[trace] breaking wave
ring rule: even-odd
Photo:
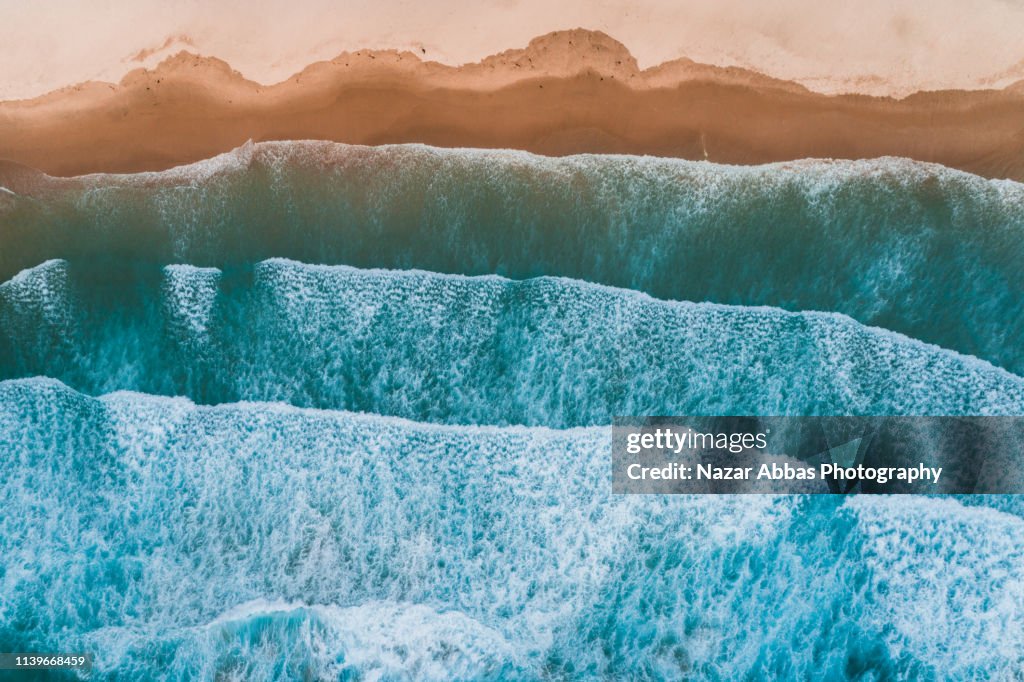
[[[1024,663],[1016,643],[1024,633],[1024,520],[993,509],[964,506],[954,499],[736,496],[612,496],[606,427],[567,430],[423,425],[398,419],[252,403],[214,407],[124,392],[91,399],[49,379],[0,382],[0,556],[4,556],[0,643],[7,651],[94,650],[98,674],[115,678],[147,677],[157,668],[171,678],[509,679],[828,677],[833,679],[984,678],[1011,676]]]
[[[906,160],[808,161],[748,167],[622,156],[539,157],[519,152],[280,142],[248,145],[215,159],[165,172],[58,179],[0,164],[0,387],[0,651],[95,653],[94,679],[580,680],[603,679],[1010,679],[1024,668],[1024,506],[1017,497],[649,496],[612,494],[609,419],[616,414],[1024,414],[1024,359],[1024,186]]]
[[[514,151],[446,150],[414,145],[360,147],[321,142],[273,142],[247,145],[217,159],[159,173],[85,176],[66,180],[42,177],[11,184],[18,196],[6,196],[0,211],[0,278],[53,258],[148,261],[224,268],[274,257],[362,267],[411,268],[470,275],[498,273],[515,279],[555,275],[641,290],[659,298],[841,312],[857,320],[985,359],[1016,373],[1024,373],[1024,268],[1024,184],[993,181],[933,165],[892,158],[864,161],[803,161],[748,168],[657,158],[590,155],[551,159]]]
[[[640,293],[549,276],[519,282],[493,276],[472,278],[411,271],[359,270],[343,266],[309,266],[282,259],[230,271],[176,265],[163,268],[91,269],[55,260],[24,272],[0,287],[0,379],[47,375],[93,395],[124,389],[154,394],[186,395],[199,402],[284,401],[298,406],[354,410],[442,423],[543,425],[553,427],[607,424],[615,414],[1024,414],[1024,380],[983,362],[827,313],[791,313],[776,309],[658,301]]]

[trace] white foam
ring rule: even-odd
[[[164,268],[165,277],[164,282],[165,305],[170,322],[177,325],[186,334],[199,342],[205,341],[217,294],[221,272],[214,268],[198,268],[186,265],[171,265]]]
[[[985,507],[965,507],[954,499],[893,496],[882,498],[863,496],[851,498],[846,505],[858,515],[858,529],[864,539],[863,556],[871,575],[871,592],[882,590],[887,597],[878,599],[878,617],[890,622],[900,637],[889,644],[899,656],[906,647],[916,659],[933,662],[937,669],[955,677],[966,676],[994,656],[1009,662],[1024,663],[1020,644],[1024,639],[1024,519]]]
[[[435,147],[419,143],[367,146],[316,140],[297,140],[254,142],[250,140],[233,150],[199,161],[165,170],[134,173],[95,173],[77,177],[92,187],[134,185],[206,183],[223,174],[243,171],[258,163],[274,169],[314,167],[324,172],[356,162],[371,164],[375,161],[388,161],[414,167],[424,164],[442,164],[452,170],[466,164],[480,173],[495,175],[519,168],[541,173],[553,178],[569,178],[578,173],[589,173],[602,168],[642,178],[658,178],[666,182],[700,183],[713,187],[724,177],[757,179],[762,185],[798,181],[810,194],[824,197],[842,184],[859,179],[881,180],[898,187],[911,187],[932,179],[973,185],[980,189],[986,186],[998,192],[1004,199],[1020,204],[1024,195],[1024,183],[1007,179],[988,179],[936,163],[892,156],[850,160],[845,159],[811,158],[751,165],[729,164],[664,157],[616,154],[580,154],[550,157],[514,149],[489,149],[466,147]]]

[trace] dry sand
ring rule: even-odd
[[[0,157],[56,175],[156,170],[209,157],[251,140],[322,139],[361,144],[420,142],[434,145],[522,149],[552,155],[591,152],[651,154],[734,163],[757,163],[809,157],[860,158],[894,155],[935,162],[987,176],[1024,180],[1024,82],[1001,90],[923,92],[901,99],[849,95],[829,96],[743,69],[715,67],[679,60],[642,70],[624,46],[603,33],[575,29],[541,36],[523,50],[512,50],[460,68],[424,61],[413,52],[359,51],[314,64],[284,82],[269,86],[247,80],[220,60],[181,53],[153,69],[130,72],[119,84],[85,83],[30,100],[0,103]]]

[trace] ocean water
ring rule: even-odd
[[[987,360],[1012,372],[1024,372],[1024,241],[1024,184],[981,178],[935,165],[894,158],[859,161],[805,161],[747,167],[645,157],[587,155],[553,159],[513,151],[447,150],[415,145],[360,147],[321,142],[283,142],[248,145],[206,162],[161,173],[87,176],[72,180],[39,179],[12,185],[17,195],[0,195],[0,282],[50,259],[176,263],[223,268],[282,256],[310,264],[344,264],[366,268],[416,269],[466,275],[559,276],[639,290],[662,299],[833,312]]]
[[[965,507],[954,499],[611,496],[607,427],[567,429],[432,426],[393,418],[261,404],[198,407],[186,400],[122,393],[91,399],[47,378],[0,384],[0,447],[7,476],[0,488],[3,502],[22,513],[3,516],[4,612],[0,640],[16,649],[43,650],[57,646],[97,652],[97,668],[131,680],[158,669],[173,678],[494,679],[829,677],[864,679],[949,676],[955,678],[1008,675],[1024,664],[1017,645],[1024,634],[1024,519],[1001,511]]]
[[[20,181],[0,196],[0,590],[0,651],[86,651],[96,655],[91,680],[240,680],[1015,679],[1024,671],[1024,508],[1019,497],[629,496],[611,494],[610,419],[617,414],[1024,414],[1021,343],[1024,187],[899,159],[852,162],[809,161],[745,168],[647,158],[594,156],[547,159],[514,152],[272,142],[164,173]]]
[[[92,396],[122,390],[177,396],[212,404],[251,400],[383,414],[436,423],[542,425],[556,428],[608,424],[615,414],[1024,414],[1024,380],[988,363],[877,328],[868,328],[838,313],[792,313],[775,308],[660,301],[638,292],[551,277],[514,281],[495,276],[462,277],[415,271],[358,270],[347,266],[313,266],[277,259],[230,271],[179,265],[143,268],[81,267],[66,261],[48,261],[0,285],[0,342],[9,348],[0,358],[0,379],[48,375]]]

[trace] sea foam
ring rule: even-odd
[[[85,176],[68,180],[50,179],[31,196],[12,197],[0,210],[0,279],[52,258],[191,264],[224,268],[274,257],[365,267],[412,268],[471,275],[495,273],[519,279],[540,275],[563,276],[641,290],[660,298],[842,312],[859,321],[983,358],[1015,372],[1024,372],[1024,269],[1024,184],[985,179],[931,164],[892,158],[856,161],[813,160],[745,167],[646,157],[587,155],[551,159],[513,151],[439,149],[416,145],[361,147],[322,142],[275,142],[249,145],[217,159],[159,173]]]
[[[649,679],[825,676],[834,679],[1007,676],[1021,666],[1020,545],[1024,524],[1018,517],[954,501],[733,496],[612,496],[605,427],[567,430],[425,425],[398,419],[252,403],[214,407],[129,393],[90,399],[48,379],[0,382],[0,479],[1,645],[5,650],[85,650],[95,652],[97,675],[134,678],[160,670],[170,678],[380,677],[387,679],[591,679],[640,675]],[[963,656],[946,648],[953,635]]]
[[[518,282],[495,276],[465,277],[414,271],[360,270],[344,266],[313,266],[277,259],[230,271],[185,266],[93,269],[53,260],[0,285],[0,350],[0,378],[48,375],[94,395],[122,389],[165,395],[186,395],[200,402],[281,401],[300,406],[354,410],[442,423],[542,425],[556,427],[608,424],[615,414],[1019,414],[1024,412],[1024,381],[988,363],[858,323],[835,313],[792,313],[773,308],[661,301],[633,291],[548,276]]]

